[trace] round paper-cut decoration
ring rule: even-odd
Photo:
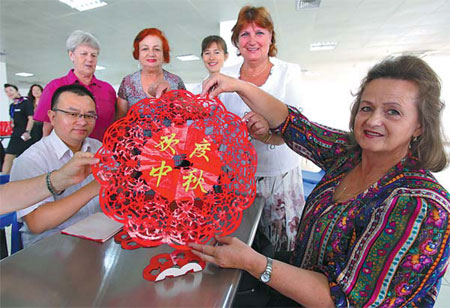
[[[118,120],[109,127],[104,136],[103,145],[96,154],[101,161],[93,167],[93,175],[101,183],[100,202],[103,212],[113,219],[124,224],[127,243],[131,240],[144,247],[156,246],[164,243],[178,249],[186,249],[189,242],[206,243],[216,235],[228,235],[235,231],[240,224],[243,210],[252,204],[256,194],[255,190],[256,152],[249,140],[246,126],[239,117],[227,111],[219,100],[196,96],[185,90],[176,90],[165,93],[161,98],[143,99],[131,107],[126,117]]]

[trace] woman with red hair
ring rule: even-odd
[[[184,83],[180,77],[167,71],[162,68],[163,64],[170,62],[170,48],[167,39],[161,30],[154,28],[147,28],[140,31],[134,40],[133,47],[133,57],[139,61],[141,69],[132,74],[125,76],[122,81],[118,93],[118,101],[116,118],[120,118],[126,115],[129,108],[142,99],[155,96],[156,89],[161,88],[174,90],[177,89],[185,89]]]
[[[264,208],[259,225],[257,237],[272,245],[278,258],[288,260],[291,253],[294,249],[297,231],[305,202],[303,188],[301,165],[301,159],[280,138],[278,143],[273,143],[277,136],[269,134],[259,136],[254,133],[252,142],[256,149],[258,161],[256,174],[257,194],[263,198]],[[302,100],[302,92],[301,69],[299,65],[282,61],[276,57],[277,53],[276,38],[273,21],[268,10],[263,7],[244,6],[240,11],[236,23],[232,29],[231,41],[238,50],[238,55],[242,57],[243,61],[232,66],[224,67],[221,73],[253,84],[286,103],[297,108],[306,107]],[[258,116],[250,110],[238,94],[233,93],[224,95],[222,100],[227,110],[247,120],[247,125],[253,126],[258,125]],[[270,245],[261,245],[268,249]]]

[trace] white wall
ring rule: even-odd
[[[346,63],[341,63],[334,66],[326,76],[304,74],[303,79],[303,88],[305,105],[304,110],[305,115],[312,120],[326,125],[331,127],[348,130],[348,123],[350,112],[350,106],[353,101],[353,96],[350,94],[356,92],[361,81],[368,71],[375,63],[361,63],[360,65],[353,67]],[[441,79],[442,85],[442,98],[447,105],[443,112],[443,118],[444,130],[448,138],[450,138],[450,97],[450,89],[449,85],[450,81],[450,57],[436,56],[429,56],[423,59],[434,69]]]
[[[9,103],[8,98],[4,92],[3,87],[4,84],[7,83],[6,63],[0,61],[0,84],[1,88],[0,93],[0,121],[9,121],[9,111],[8,106],[9,108]]]
[[[0,94],[0,121],[9,121],[9,101],[3,89],[3,84],[8,82],[7,81],[6,63],[0,61],[0,87],[1,85]],[[6,149],[7,145],[8,145],[9,139],[3,139],[1,142],[4,148]]]

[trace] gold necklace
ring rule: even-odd
[[[376,177],[372,176],[373,177],[369,177],[369,180],[361,181],[362,185],[358,185],[355,187],[359,187],[356,190],[350,191],[347,194],[347,189],[356,179],[358,171],[357,168],[361,169],[361,165],[360,164],[347,174],[348,178],[344,178],[346,183],[341,182],[341,184],[344,184],[343,188],[334,196],[334,200],[338,200],[343,201],[347,200],[358,195],[366,190],[375,183],[377,182],[380,177],[380,176],[376,175]],[[375,180],[374,181],[371,179],[375,178]]]
[[[346,192],[349,185],[352,181],[353,173],[350,173],[346,176],[349,178],[346,178],[344,177],[338,187],[340,187],[341,184],[344,185],[343,188],[338,191],[335,191],[333,198],[336,201],[340,201],[347,200],[347,198],[343,198],[347,196]],[[344,179],[347,182],[345,183],[344,184]]]
[[[241,66],[240,73],[240,75],[244,75],[248,77],[256,77],[262,74],[267,68],[270,62],[268,61],[267,61],[264,66],[263,69],[262,68],[259,72],[252,74],[250,74],[246,72],[241,68],[244,66]]]

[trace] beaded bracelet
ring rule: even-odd
[[[58,193],[52,184],[50,179],[50,175],[55,171],[51,171],[46,174],[46,180],[47,188],[52,195],[54,196],[58,196],[64,193],[65,191],[66,190],[62,190],[62,191]]]

